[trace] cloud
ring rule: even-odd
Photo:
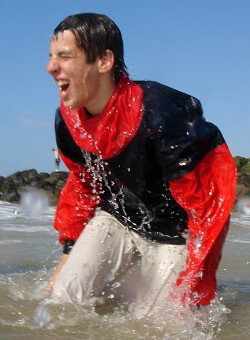
[[[28,113],[24,113],[24,114],[17,117],[16,120],[18,123],[18,124],[22,126],[34,128],[34,127],[45,128],[49,128],[51,123],[43,120],[38,119],[37,117],[31,116],[32,115]]]

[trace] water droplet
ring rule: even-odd
[[[202,243],[201,242],[200,238],[197,237],[194,241],[194,244],[196,248],[200,248]]]

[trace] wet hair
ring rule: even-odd
[[[107,48],[112,51],[115,59],[113,73],[115,83],[118,83],[121,76],[126,70],[126,66],[124,60],[124,52],[122,36],[118,26],[108,17],[104,15],[91,13],[85,13],[68,16],[54,29],[54,36],[58,36],[58,34],[68,30],[72,32],[76,38],[76,41],[86,54],[88,63],[94,63],[97,57],[103,57],[106,53]]]

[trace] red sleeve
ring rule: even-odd
[[[70,171],[67,181],[61,192],[58,205],[56,211],[54,222],[54,226],[59,232],[59,240],[63,245],[65,240],[71,240],[76,241],[86,224],[94,215],[96,206],[98,202],[97,195],[93,194],[93,188],[91,185],[91,179],[83,165],[73,162],[60,152],[60,156]]]
[[[236,170],[234,161],[225,143],[218,146],[207,154],[196,166],[193,170],[182,177],[170,182],[170,189],[175,200],[187,211],[188,219],[189,236],[188,243],[188,253],[185,271],[181,273],[177,281],[177,285],[181,288],[185,300],[186,298],[198,304],[208,304],[215,294],[216,288],[216,271],[220,261],[223,245],[226,235],[229,222],[229,216],[235,198]]]

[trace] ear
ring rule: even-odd
[[[114,55],[112,51],[107,49],[105,55],[99,59],[98,66],[99,72],[102,73],[106,73],[112,70],[114,65]]]

